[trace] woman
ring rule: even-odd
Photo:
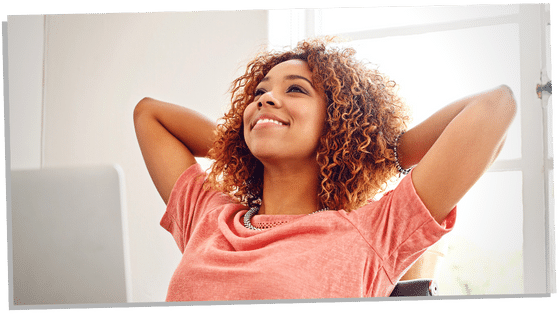
[[[173,234],[183,256],[169,286],[167,301],[328,298],[388,296],[399,279],[425,250],[454,226],[457,203],[491,164],[499,152],[517,108],[510,89],[503,86],[454,102],[406,132],[407,110],[396,94],[396,85],[378,72],[355,60],[353,50],[328,48],[323,40],[302,41],[293,51],[261,54],[249,64],[245,74],[233,82],[232,107],[219,125],[186,108],[147,98],[139,102],[134,113],[137,136],[149,172],[167,208],[160,224]],[[385,189],[387,182],[399,173],[406,174],[413,165],[415,169],[403,178],[397,187],[377,200],[370,200]],[[208,156],[215,161],[207,176],[194,158]]]

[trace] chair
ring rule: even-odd
[[[390,296],[434,296],[438,295],[438,289],[436,279],[435,281],[437,266],[446,254],[448,250],[448,245],[449,241],[447,237],[444,237],[428,248],[424,254],[410,267],[400,281],[398,281]]]
[[[437,282],[432,279],[415,279],[411,280],[399,281],[392,292],[390,296],[394,297],[405,296],[433,296],[438,295],[437,288]]]

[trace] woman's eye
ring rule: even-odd
[[[294,86],[296,85],[289,87],[287,92],[294,92],[307,94],[307,92],[302,88],[298,86]]]
[[[259,96],[265,93],[266,92],[262,89],[257,89],[254,94],[254,96]]]

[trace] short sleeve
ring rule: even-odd
[[[172,234],[181,252],[183,252],[191,234],[197,223],[207,212],[217,207],[226,203],[230,203],[231,199],[225,195],[212,189],[207,189],[204,185],[207,176],[199,164],[194,164],[184,171],[175,183],[170,195],[165,212],[160,222],[161,226]]]
[[[427,248],[439,240],[442,236],[451,231],[454,226],[456,217],[456,207],[451,211],[441,224],[434,220],[432,216],[419,197],[412,183],[411,174],[407,174],[401,181],[395,190],[388,192],[380,199],[352,212],[348,216],[360,231],[364,238],[383,261],[383,267],[391,282],[397,282],[402,275],[420,256]]]

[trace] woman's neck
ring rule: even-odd
[[[284,215],[308,214],[320,209],[320,203],[318,193],[319,180],[318,177],[318,167],[287,167],[283,168],[277,167],[272,168],[265,166],[263,177],[263,187],[262,204],[259,213],[269,215],[286,214]]]

